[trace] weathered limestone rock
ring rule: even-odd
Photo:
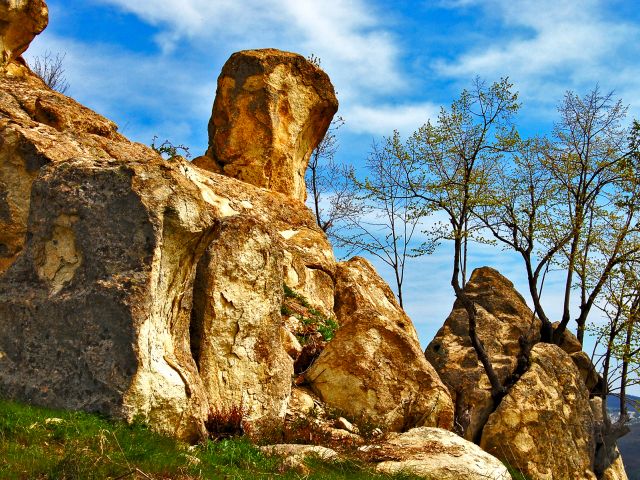
[[[428,479],[451,480],[487,480],[511,480],[511,476],[504,465],[496,458],[485,452],[476,445],[448,431],[436,428],[422,427],[410,430],[405,433],[393,436],[382,445],[367,446],[359,448],[366,453],[368,461],[377,462],[376,470],[381,473],[390,474],[405,473]]]
[[[32,182],[44,165],[77,157],[113,159],[136,159],[157,158],[157,153],[142,144],[130,142],[118,133],[115,124],[65,96],[52,90],[26,69],[22,67],[20,76],[0,73],[0,275],[12,264],[23,249],[27,227]]]
[[[494,408],[489,381],[468,337],[468,316],[460,301],[456,301],[451,313],[425,351],[426,358],[434,367],[449,390],[456,409],[456,431],[469,440],[477,441],[483,425]],[[499,378],[502,382],[515,371],[517,359],[521,352],[520,336],[535,342],[539,338],[540,322],[526,304],[525,300],[514,288],[510,281],[492,268],[484,267],[475,269],[464,291],[473,299],[477,307],[477,333],[484,345]]]
[[[273,428],[283,421],[290,393],[293,364],[281,340],[281,320],[280,309],[283,301],[282,284],[282,250],[276,234],[254,220],[240,217],[233,217],[222,222],[213,241],[199,264],[195,286],[193,320],[197,327],[192,329],[192,343],[197,342],[196,360],[211,407],[225,413],[241,406],[246,412],[245,420],[250,424],[252,433],[258,435],[261,428]]]
[[[48,8],[43,0],[0,0],[0,67],[16,59],[26,50],[33,38],[46,28],[48,21]]]
[[[593,435],[594,419],[589,402],[589,394],[577,369],[567,354],[555,345],[541,343],[534,346],[531,353],[529,370],[520,378],[490,417],[483,430],[480,445],[484,450],[509,463],[530,478],[545,480],[562,479],[595,479],[592,469],[595,445]]]
[[[125,418],[143,415],[156,430],[190,439],[202,435],[208,404],[189,347],[191,292],[196,262],[212,238],[215,219],[224,216],[215,205],[204,200],[202,191],[177,170],[156,158],[126,162],[81,158],[47,165],[34,183],[28,239],[24,252],[0,280],[0,390],[9,397],[48,406],[97,411]]]
[[[252,184],[280,192],[302,201],[307,197],[304,176],[310,155],[324,135],[338,106],[333,87],[323,71],[299,55],[272,49],[242,51],[233,54],[224,66],[219,78],[215,101],[209,127],[209,148],[206,155],[215,160],[225,174]]]
[[[576,336],[570,330],[565,330],[562,335],[558,344],[561,349],[570,355],[572,360],[578,369],[583,380],[589,391],[592,392],[601,384],[602,378],[591,361],[590,357],[582,350],[582,346]],[[559,322],[554,322],[553,327],[555,330],[558,326]]]
[[[305,375],[312,388],[328,406],[340,409],[354,418],[364,415],[387,429],[398,431],[421,425],[451,428],[453,419],[453,409],[448,392],[421,351],[413,324],[399,306],[392,291],[366,260],[357,257],[339,264],[336,273],[336,301],[335,312],[340,326],[335,337],[326,347]]]

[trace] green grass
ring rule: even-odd
[[[269,479],[273,478],[292,479],[398,479],[410,477],[377,475],[359,463],[350,461],[331,462],[309,459],[307,464],[313,473],[306,477],[292,471],[283,471],[281,459],[264,455],[246,439],[238,438],[192,446],[151,432],[141,423],[130,425],[109,420],[95,414],[61,411],[29,406],[0,399],[0,479],[154,479],[177,479],[184,480],[207,479]]]

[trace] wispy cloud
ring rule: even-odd
[[[640,53],[640,30],[637,25],[607,16],[606,2],[595,0],[568,2],[553,0],[525,0],[517,2],[506,0],[466,0],[445,2],[451,8],[478,9],[499,20],[503,33],[496,35],[496,29],[489,29],[477,45],[468,49],[452,60],[439,60],[435,65],[438,72],[446,77],[467,78],[478,75],[494,79],[508,74],[528,98],[540,101],[551,100],[556,103],[563,90],[591,88],[598,82],[621,93],[640,94],[640,69],[637,64],[628,66],[629,50]],[[623,76],[618,76],[619,71],[628,72]]]
[[[381,136],[390,136],[394,129],[407,136],[429,120],[437,117],[439,110],[438,106],[430,102],[392,105],[388,104],[379,104],[374,106],[358,105],[351,106],[345,113],[350,125],[350,129],[357,133],[368,133]]]

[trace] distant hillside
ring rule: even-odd
[[[628,395],[627,397],[628,401],[627,409],[631,418],[630,424],[640,424],[640,411],[638,408],[640,404],[640,397]],[[612,395],[608,397],[607,402],[607,406],[611,415],[613,419],[616,419],[619,413],[619,402],[618,398]]]
[[[626,471],[630,480],[640,480],[640,412],[631,405],[629,405],[629,411],[631,418],[631,432],[619,440],[618,444],[624,461]],[[619,406],[618,399],[611,395],[607,400],[608,407],[612,417],[616,418],[619,411]],[[628,398],[633,401],[640,402],[640,397],[629,396]]]
[[[631,432],[619,440],[618,444],[624,461],[626,471],[630,480],[640,480],[640,423],[631,425]]]

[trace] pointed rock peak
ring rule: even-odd
[[[48,23],[48,9],[44,0],[0,0],[0,66],[3,66],[16,59],[25,52],[32,40],[45,29]]]
[[[209,126],[209,147],[206,155],[215,161],[222,173],[254,185],[280,192],[302,201],[307,197],[304,176],[311,153],[323,137],[338,107],[334,89],[326,73],[300,55],[272,49],[242,51],[233,54],[225,64],[218,79],[217,91]]]

